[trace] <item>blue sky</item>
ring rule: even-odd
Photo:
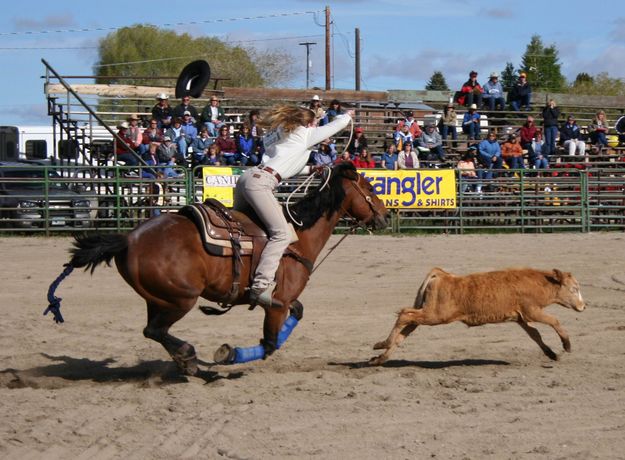
[[[43,57],[62,75],[91,75],[97,56],[97,41],[115,28],[140,23],[149,23],[198,36],[208,35],[261,48],[280,48],[293,54],[297,72],[289,87],[305,88],[305,47],[297,44],[304,41],[318,42],[311,49],[311,86],[325,87],[323,8],[330,6],[334,26],[333,59],[333,87],[354,89],[354,30],[359,27],[361,36],[362,90],[422,89],[434,70],[442,71],[452,89],[460,86],[471,69],[478,70],[482,83],[491,71],[502,71],[508,61],[517,66],[533,33],[540,35],[546,45],[555,44],[559,51],[564,75],[571,81],[581,70],[590,73],[608,72],[611,77],[625,78],[625,13],[620,2],[609,0],[595,3],[579,0],[557,1],[534,0],[512,1],[425,0],[419,1],[397,0],[333,1],[293,0],[210,2],[200,0],[139,2],[110,0],[106,2],[25,0],[3,3],[3,14],[0,20],[0,79],[4,93],[0,102],[0,125],[49,124],[43,91]]]

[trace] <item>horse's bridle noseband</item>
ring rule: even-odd
[[[358,183],[359,177],[354,180],[350,179],[350,183],[365,200],[369,206],[373,216],[369,221],[374,221],[377,217],[381,217],[381,213],[374,208],[372,197],[364,192]],[[343,212],[357,222],[355,228],[360,227],[370,232],[369,226],[364,222],[358,220],[350,213],[342,207]]]

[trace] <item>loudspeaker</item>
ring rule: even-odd
[[[210,80],[211,73],[209,64],[203,60],[198,60],[190,63],[184,67],[179,76],[176,84],[175,93],[176,98],[180,98],[187,95],[196,98],[201,97],[203,90]]]

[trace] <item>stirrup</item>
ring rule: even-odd
[[[259,292],[252,289],[250,289],[249,300],[251,309],[252,308],[258,305],[265,308],[270,307],[282,308],[282,303],[278,301],[273,299],[273,293],[276,287],[275,283],[271,283],[265,290]]]

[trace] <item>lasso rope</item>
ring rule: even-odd
[[[53,281],[49,287],[47,295],[47,299],[49,304],[43,314],[46,315],[51,311],[55,319],[53,320],[57,323],[63,323],[64,321],[60,311],[61,303],[62,298],[56,297],[54,294],[59,285],[65,278],[71,274],[74,268],[71,264],[67,263],[68,264],[64,264],[64,269],[60,275]]]

